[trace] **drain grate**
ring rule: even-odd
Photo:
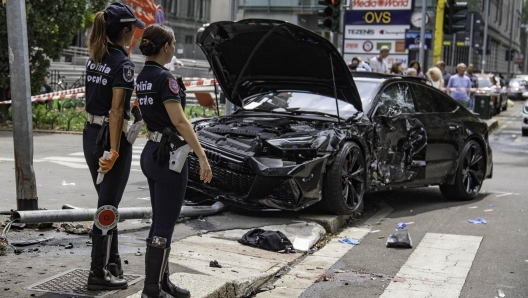
[[[87,282],[89,271],[88,269],[76,268],[54,276],[29,286],[24,289],[28,290],[39,291],[86,297],[105,297],[119,291],[120,290],[104,291],[91,291],[87,289]],[[129,287],[143,279],[144,279],[144,275],[124,274],[124,279],[127,280]]]

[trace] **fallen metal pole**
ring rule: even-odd
[[[12,213],[12,219],[20,223],[24,223],[28,224],[35,223],[60,222],[68,222],[93,221],[97,209],[86,209],[76,208],[74,209],[50,210],[20,211],[16,211]],[[226,206],[222,202],[217,202],[210,206],[183,206],[180,213],[179,217],[190,217],[207,216],[223,212],[226,210]],[[118,211],[120,220],[133,219],[148,219],[152,217],[152,208],[148,207],[126,207],[124,208],[119,208]]]

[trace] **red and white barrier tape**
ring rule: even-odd
[[[43,102],[51,100],[73,98],[84,98],[85,88],[83,87],[78,88],[60,91],[49,93],[31,96],[31,102]],[[213,86],[217,82],[216,79],[198,78],[183,78],[186,87],[190,87],[189,91],[192,91],[192,87]],[[0,102],[0,104],[12,104],[11,100],[7,101]]]

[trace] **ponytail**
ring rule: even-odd
[[[106,13],[101,11],[96,13],[92,30],[89,35],[87,40],[87,44],[90,58],[93,60],[96,65],[102,62],[103,55],[108,52],[107,43],[107,28],[104,15]]]

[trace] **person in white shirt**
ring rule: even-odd
[[[380,54],[370,59],[370,66],[372,70],[372,72],[384,73],[388,74],[390,69],[389,68],[385,60],[389,55],[390,50],[388,46],[382,46],[380,49]]]
[[[173,56],[170,62],[164,65],[164,67],[170,70],[171,72],[175,70],[175,64],[178,69],[181,68],[179,67],[184,65],[181,61],[176,58],[176,56]]]

